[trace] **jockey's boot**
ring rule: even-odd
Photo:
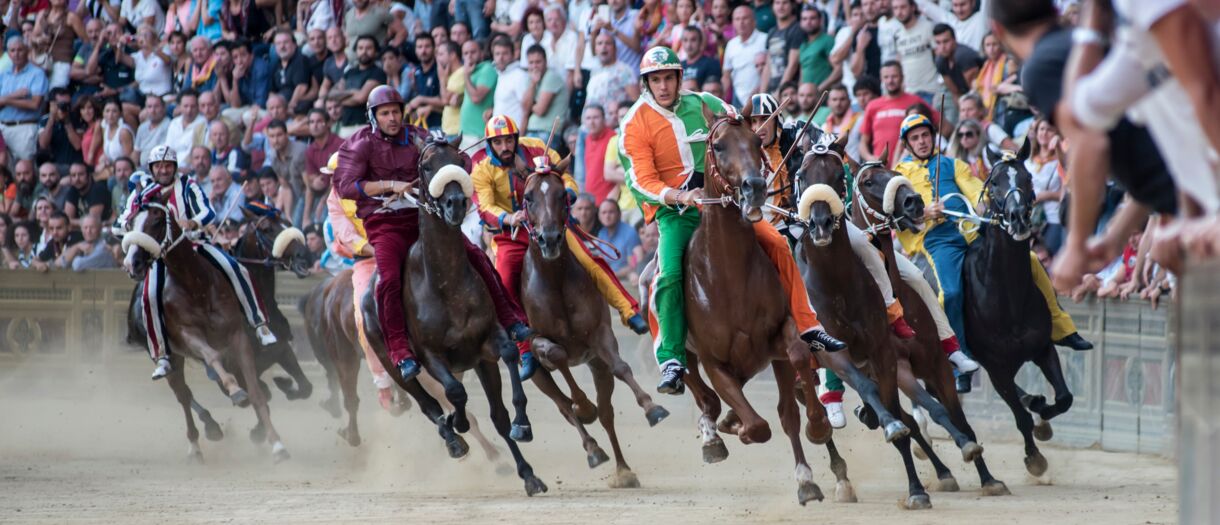
[[[898,317],[890,324],[892,332],[901,339],[910,339],[914,338],[916,334],[912,327],[906,322],[904,317]]]
[[[256,334],[262,346],[271,346],[279,341],[266,324],[261,324],[256,329]]]
[[[392,411],[393,409],[394,394],[391,388],[378,388],[378,400],[381,407],[387,411]]]
[[[525,351],[520,354],[519,361],[519,375],[521,380],[525,381],[531,378],[538,368],[538,362],[532,351]]]
[[[661,370],[661,380],[657,387],[657,391],[664,394],[677,395],[683,394],[685,390],[685,386],[682,378],[686,370],[684,367],[676,362],[670,362]]]
[[[414,378],[420,374],[421,368],[417,360],[413,358],[407,358],[396,364],[404,381],[408,381]]]
[[[972,373],[962,373],[956,376],[956,391],[962,394],[972,392]]]
[[[508,334],[513,341],[518,343],[527,341],[535,335],[534,331],[527,325],[523,322],[516,322],[507,328]]]
[[[811,351],[819,351],[836,352],[848,348],[845,343],[831,336],[821,329],[812,329],[800,335],[801,340],[805,342]]]
[[[824,406],[827,418],[833,429],[841,429],[845,427],[846,423],[845,417],[842,406],[842,402],[833,402],[824,404]]]
[[[637,334],[645,334],[649,333],[649,328],[648,324],[642,316],[637,313],[630,317],[627,321],[628,327]]]
[[[968,356],[962,350],[957,350],[947,357],[960,374],[969,374],[978,370],[980,366],[979,363]]]
[[[1055,345],[1061,346],[1065,346],[1077,351],[1081,351],[1093,349],[1094,345],[1080,336],[1078,332],[1073,332],[1067,336],[1054,342]]]
[[[157,365],[151,376],[151,380],[157,380],[166,377],[173,369],[173,368],[168,357],[162,357],[157,359],[156,364]]]

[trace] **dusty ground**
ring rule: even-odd
[[[529,386],[536,440],[522,449],[551,491],[528,499],[518,478],[498,474],[472,440],[472,453],[461,462],[449,459],[431,426],[415,410],[395,419],[379,409],[366,375],[361,376],[363,445],[352,449],[335,434],[340,425],[317,405],[329,393],[321,380],[311,400],[288,402],[276,395],[271,413],[293,458],[273,466],[266,446],[253,446],[245,435],[255,420],[252,412],[231,407],[217,390],[204,382],[196,365],[188,371],[198,399],[212,410],[227,434],[223,442],[202,442],[205,465],[187,464],[183,415],[166,385],[148,381],[149,361],[135,353],[111,359],[111,364],[52,380],[50,365],[0,361],[0,522],[60,523],[105,522],[367,523],[384,517],[401,522],[618,523],[807,522],[835,524],[874,523],[881,518],[910,523],[1144,524],[1176,522],[1176,484],[1173,464],[1157,457],[1044,447],[1051,468],[1048,480],[1034,481],[1025,474],[1019,446],[1010,440],[983,440],[992,471],[1009,485],[1013,496],[988,498],[978,495],[978,479],[957,460],[950,461],[964,492],[932,494],[933,510],[916,512],[900,510],[896,504],[906,493],[897,452],[853,421],[837,436],[861,502],[854,505],[826,502],[797,505],[790,450],[774,422],[777,440],[747,447],[726,437],[732,455],[724,463],[703,465],[690,398],[659,398],[674,415],[652,430],[621,385],[617,390],[618,426],[625,453],[645,488],[613,491],[606,486],[612,462],[590,471],[573,430],[561,421],[551,402]],[[835,487],[822,449],[805,444],[817,482],[830,497]],[[772,417],[774,402],[768,387],[751,390],[762,413]],[[473,410],[485,422],[482,393],[472,380]],[[608,452],[610,445],[599,425],[589,430]],[[960,458],[947,442],[936,443],[944,458]],[[920,468],[927,480],[931,471],[924,462]]]

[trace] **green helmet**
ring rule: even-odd
[[[659,71],[671,70],[680,72],[683,68],[680,60],[674,50],[664,46],[657,46],[649,49],[645,52],[641,60],[640,67],[640,74],[642,78],[648,74]]]

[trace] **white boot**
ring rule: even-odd
[[[278,342],[278,340],[268,327],[264,324],[257,327],[256,332],[260,342],[264,346],[269,346]]]
[[[845,427],[846,421],[841,402],[832,402],[824,405],[828,420],[832,427],[836,429],[841,429]]]
[[[156,360],[157,365],[151,377],[152,380],[157,380],[166,377],[173,369],[169,359],[166,357],[162,357]]]
[[[979,363],[972,359],[959,349],[948,356],[948,358],[957,370],[961,373],[971,373],[978,370],[980,367]]]

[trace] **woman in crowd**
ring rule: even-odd
[[[525,51],[536,44],[548,49],[552,42],[553,36],[546,31],[544,12],[540,7],[533,6],[526,9],[521,25],[522,39],[520,48],[521,52],[520,64],[522,68],[528,68],[528,60]]]
[[[86,39],[85,24],[78,14],[68,9],[68,0],[50,0],[48,8],[40,13],[35,20],[34,40],[46,46],[49,52],[51,62],[47,74],[50,88],[68,86],[71,65],[76,55],[75,39]]]
[[[970,166],[976,178],[985,179],[988,173],[988,167],[985,160],[984,150],[986,143],[982,136],[982,128],[978,121],[966,119],[960,122],[956,128],[955,132],[951,139],[947,152],[948,156],[965,162]]]
[[[85,164],[92,168],[96,166],[96,162],[101,152],[100,148],[95,148],[93,142],[99,139],[101,117],[100,119],[101,107],[93,96],[86,95],[78,99],[75,104],[74,115],[74,124],[78,134],[81,138],[81,150]]]
[[[1027,140],[1031,141],[1030,157],[1024,163],[1032,177],[1035,194],[1035,213],[1044,217],[1045,225],[1039,237],[1039,243],[1052,258],[1058,252],[1064,237],[1064,231],[1060,221],[1059,207],[1064,191],[1063,180],[1060,175],[1060,167],[1058,146],[1060,139],[1057,131],[1054,126],[1045,120],[1038,118],[1030,128],[1030,134]]]
[[[20,269],[29,269],[37,256],[34,243],[35,233],[35,226],[29,222],[20,222],[10,228],[11,237],[6,239],[8,245],[3,251],[4,265],[11,270]]]
[[[1021,91],[1018,75],[1020,67],[1007,54],[996,36],[991,33],[984,37],[982,51],[986,59],[973,83],[973,90],[979,94],[983,101],[986,114],[989,120],[994,120],[996,107],[999,97]]]
[[[92,137],[92,150],[85,157],[95,159],[96,166],[100,168],[111,165],[115,159],[132,156],[134,140],[134,134],[130,127],[122,120],[122,110],[118,99],[110,99],[105,102],[102,114],[102,119],[98,121],[97,130]]]

